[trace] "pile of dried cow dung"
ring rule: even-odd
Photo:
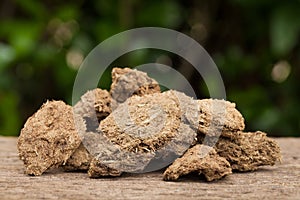
[[[106,176],[120,176],[124,172],[144,172],[166,167],[163,176],[164,180],[176,180],[181,176],[189,174],[204,175],[207,181],[217,180],[235,171],[252,171],[263,165],[273,165],[280,160],[280,150],[278,145],[274,140],[269,138],[262,132],[243,132],[245,127],[243,115],[235,108],[235,104],[224,100],[211,99],[195,100],[180,92],[172,90],[161,93],[158,83],[143,72],[126,68],[114,68],[112,72],[112,83],[110,92],[97,88],[84,94],[76,105],[72,107],[61,101],[48,101],[32,116],[27,120],[18,139],[18,148],[20,159],[24,162],[26,175],[40,175],[50,169],[62,167],[65,171],[86,171],[90,177],[95,178]]]

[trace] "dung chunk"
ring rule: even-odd
[[[108,91],[97,88],[87,92],[82,96],[80,100],[74,107],[74,113],[78,116],[80,116],[86,120],[87,119],[94,121],[96,121],[94,123],[101,121],[103,119],[108,116],[111,112],[111,97]]]
[[[281,157],[280,152],[280,148],[276,141],[272,139],[267,137],[265,133],[259,131],[255,132],[246,132],[248,133],[238,131],[233,138],[220,137],[218,142],[216,143],[215,148],[219,155],[227,159],[231,164],[232,170],[245,171],[249,171],[256,170],[259,166],[268,165],[275,165],[276,161],[280,161]]]
[[[232,173],[231,168],[229,163],[226,159],[219,156],[214,149],[208,146],[198,144],[188,150],[182,157],[175,160],[173,164],[168,167],[165,171],[163,175],[163,180],[169,180],[173,181],[177,180],[181,176],[186,175],[192,173],[197,173],[198,175],[203,174],[207,180],[207,181],[211,181],[220,179],[225,176]]]
[[[67,161],[65,165],[63,166],[64,170],[69,171],[86,171],[89,169],[91,160],[92,160],[92,156],[90,154],[87,150],[82,143],[80,145]]]
[[[88,176],[91,178],[97,178],[111,176],[121,176],[122,172],[119,171],[115,169],[110,168],[100,162],[95,158],[93,158],[90,164],[90,166],[88,172]]]
[[[110,92],[112,97],[116,102],[117,104],[125,102],[128,97],[135,95],[142,96],[146,94],[160,93],[160,89],[159,85],[155,80],[151,78],[144,72],[139,71],[128,68],[114,68],[112,71],[112,81],[111,88]]]
[[[76,127],[80,135],[84,132],[89,131],[95,131],[99,125],[99,122],[108,116],[111,112],[111,97],[108,91],[97,88],[96,89],[86,92],[81,98],[79,102],[75,105],[73,109],[75,114],[75,119]],[[72,155],[68,160],[66,164],[63,166],[66,171],[86,171],[89,169],[90,163],[93,157],[87,150],[83,144],[81,143],[79,147]]]
[[[243,130],[245,129],[244,119],[240,112],[235,108],[235,104],[224,100],[210,99],[205,99],[203,100],[197,100],[199,108],[199,119],[198,130],[202,133],[210,136],[214,136],[218,133],[221,133],[221,135],[229,137],[236,131]]]
[[[163,93],[157,93],[146,95],[142,97],[138,96],[132,96],[127,101],[120,105],[105,119],[100,123],[99,130],[109,141],[121,149],[121,151],[135,153],[138,158],[136,159],[138,168],[135,170],[142,170],[147,166],[142,166],[142,163],[148,164],[152,160],[155,164],[154,168],[163,163],[175,160],[179,156],[180,156],[190,147],[196,136],[196,132],[193,130],[181,120],[182,112],[178,92],[174,91],[168,91]],[[111,151],[112,157],[119,157],[114,155],[115,151]],[[131,156],[127,155],[133,159],[134,155]],[[132,164],[128,163],[126,164],[130,166]],[[145,160],[140,160],[142,158]]]
[[[181,119],[182,111],[180,108],[179,102],[176,91],[170,91],[162,93],[155,93],[150,95],[146,95],[142,97],[138,96],[133,96],[127,100],[124,104],[120,104],[118,108],[114,112],[101,122],[99,128],[107,138],[114,143],[119,145],[122,148],[132,152],[153,152],[159,149],[165,145],[177,135],[181,123],[182,123]],[[186,140],[181,142],[187,142]]]
[[[79,136],[76,131],[74,123],[72,108],[61,101],[47,101],[35,114],[28,119],[23,128],[18,139],[18,149],[20,158],[24,163],[26,168],[25,173],[32,175],[40,175],[48,169],[52,168],[56,168],[64,164],[78,147],[81,141]]]

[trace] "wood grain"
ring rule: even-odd
[[[202,179],[191,177],[185,177],[179,182],[166,182],[162,180],[162,172],[155,172],[143,174],[126,174],[121,177],[115,178],[89,179],[86,173],[67,173],[60,170],[49,172],[39,177],[28,176],[23,173],[24,169],[23,164],[19,159],[16,147],[16,138],[4,137],[0,137],[0,199],[107,199],[193,199],[221,199],[225,198],[238,199],[300,199],[300,138],[278,138],[276,139],[281,147],[283,156],[282,163],[271,167],[262,167],[257,171],[245,173],[234,173],[219,181],[207,183]]]

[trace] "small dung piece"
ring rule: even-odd
[[[163,175],[163,179],[173,181],[177,180],[181,176],[186,175],[192,173],[197,173],[198,175],[203,174],[207,181],[211,181],[220,179],[225,176],[232,173],[232,171],[229,163],[226,159],[219,156],[213,148],[205,145],[200,145],[198,144],[193,147],[189,149],[182,157],[175,160],[173,164],[168,167],[165,171]]]
[[[202,133],[206,135],[213,136],[220,135],[230,137],[235,131],[244,130],[245,126],[243,117],[239,111],[235,108],[235,104],[228,101],[223,100],[211,99],[205,99],[201,100],[197,100],[199,107],[199,119],[198,130]]]
[[[20,158],[24,163],[26,168],[25,173],[31,175],[40,175],[48,169],[52,168],[56,168],[66,163],[66,162],[73,153],[79,146],[81,141],[79,136],[76,131],[73,116],[72,107],[61,101],[47,101],[35,114],[28,119],[23,128],[18,139],[18,149]]]
[[[146,73],[141,71],[135,70],[128,68],[113,68],[112,73],[112,82],[111,86],[110,93],[112,97],[116,102],[117,104],[125,102],[128,98],[134,95],[142,96],[147,94],[160,93],[160,87],[158,83],[153,79],[149,77]]]
[[[119,176],[123,173],[115,169],[110,168],[100,162],[95,158],[93,158],[90,164],[90,166],[88,172],[88,176],[91,178],[96,178],[112,176],[114,177]]]
[[[91,120],[95,121],[96,123],[107,117],[111,112],[111,102],[112,100],[110,95],[108,91],[97,88],[87,92],[81,97],[80,101],[75,104],[74,108],[74,112],[76,115],[81,117],[85,119],[89,118]]]
[[[81,135],[86,131],[95,131],[99,125],[99,122],[108,116],[111,112],[111,97],[108,91],[97,88],[92,90],[85,93],[73,108],[75,115],[75,119],[77,131]],[[89,169],[90,163],[93,157],[87,150],[83,144],[81,143],[79,147],[71,156],[63,167],[67,171],[86,171]]]
[[[86,171],[89,169],[91,160],[92,160],[92,156],[90,154],[87,150],[82,143],[80,145],[67,161],[65,165],[63,165],[64,170],[67,171]]]
[[[220,137],[218,142],[216,143],[215,148],[219,155],[225,158],[230,163],[233,170],[244,171],[251,171],[256,170],[259,166],[268,165],[274,165],[276,162],[281,160],[280,148],[276,141],[272,139],[267,137],[266,134],[260,131],[254,132],[242,132],[240,131],[236,133],[235,132],[234,137],[230,138]]]

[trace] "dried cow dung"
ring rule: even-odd
[[[93,157],[91,155],[87,150],[82,143],[80,145],[67,161],[65,165],[63,165],[64,170],[69,171],[87,171],[90,167],[90,163]]]
[[[86,120],[91,120],[86,122],[87,123],[96,123],[98,127],[98,122],[107,117],[111,112],[111,102],[112,100],[110,95],[108,91],[97,88],[87,92],[81,97],[80,101],[75,104],[74,108],[74,112],[76,116],[80,116]],[[87,124],[87,128],[93,125],[91,124]]]
[[[108,139],[122,148],[132,152],[153,152],[159,149],[165,145],[177,135],[181,122],[181,118],[182,112],[180,108],[180,103],[176,94],[180,92],[172,91],[167,91],[167,92],[148,95],[142,97],[134,96],[128,99],[125,103],[120,105],[115,111],[100,123],[100,129]]]
[[[66,162],[75,150],[80,144],[81,140],[75,129],[73,117],[72,107],[67,105],[61,101],[47,101],[35,114],[28,119],[24,126],[18,139],[18,149],[20,158],[24,162],[26,169],[25,173],[32,175],[40,175],[48,169],[51,168],[58,167],[66,163]]]
[[[165,171],[163,175],[163,180],[171,180],[173,181],[179,179],[180,176],[186,175],[192,173],[197,173],[198,175],[203,174],[207,180],[207,181],[211,181],[219,179],[227,175],[232,173],[232,171],[229,162],[224,158],[219,156],[213,148],[208,146],[198,144],[188,150],[182,157],[175,160],[173,164],[168,167]]]
[[[84,137],[85,133],[90,132],[94,132],[97,134],[95,129],[98,127],[98,123],[111,113],[111,107],[112,99],[110,95],[107,91],[98,89],[98,88],[88,92],[82,96],[80,101],[74,106],[75,117],[78,122],[77,124],[80,134]],[[122,69],[118,68],[114,68],[112,72],[112,76],[113,82],[111,92],[116,98],[116,93],[121,94],[116,99],[119,104],[121,98],[125,98],[121,101],[125,101],[126,99],[134,94],[140,95],[141,96],[148,93],[161,92],[158,83],[154,80],[148,77],[146,73],[145,73],[127,68]],[[77,150],[67,164],[67,170],[77,170],[80,163],[78,163],[79,159],[77,155],[85,156],[85,157],[89,154],[87,150],[83,148]],[[99,176],[106,176],[110,173],[107,174],[105,169],[110,169],[114,172],[112,168],[107,167],[103,169],[103,165],[98,159],[97,164],[91,164],[88,174],[93,177]],[[83,120],[85,124],[80,124]],[[100,170],[96,169],[100,167]],[[97,119],[95,116],[96,113]],[[82,161],[85,162],[85,159]]]
[[[146,95],[142,97],[138,96],[132,96],[124,103],[119,105],[106,119],[102,120],[99,127],[99,131],[114,144],[124,151],[128,152],[153,154],[156,160],[163,156],[162,159],[166,160],[170,159],[169,156],[175,158],[183,154],[192,143],[197,134],[181,121],[181,117],[184,113],[180,108],[185,106],[180,104],[183,94],[176,91],[168,91],[163,93],[157,93]]]
[[[97,88],[87,92],[83,95],[78,103],[74,107],[75,119],[76,127],[81,135],[82,132],[91,131],[95,131],[99,125],[99,121],[103,120],[106,117],[111,113],[111,97],[108,91]],[[81,144],[67,161],[64,167],[65,171],[72,171],[81,170],[86,171],[89,169],[91,160],[94,158],[87,150],[83,144]]]
[[[219,136],[220,134],[224,136],[230,136],[232,132],[240,130],[244,130],[245,126],[243,117],[239,111],[235,108],[235,104],[224,100],[210,99],[204,99],[202,100],[197,100],[199,108],[199,118],[198,131],[206,135],[211,136]]]
[[[115,169],[108,167],[100,162],[98,159],[95,158],[91,161],[90,166],[90,167],[88,171],[88,174],[90,178],[96,178],[110,176],[121,176],[122,172],[119,171]]]
[[[112,73],[112,81],[111,88],[110,92],[113,99],[118,103],[122,103],[126,101],[129,97],[133,95],[137,95],[142,96],[146,94],[160,93],[160,89],[159,85],[155,80],[151,78],[144,72],[139,71],[128,68],[113,68]]]
[[[216,143],[215,148],[219,155],[227,159],[231,164],[232,170],[245,171],[249,171],[256,170],[259,166],[268,165],[275,165],[276,161],[280,161],[281,157],[280,152],[280,148],[276,141],[272,139],[267,137],[266,134],[260,131],[254,132],[247,132],[247,133],[239,131],[240,132],[235,133],[233,138],[220,137],[218,142]]]
[[[191,173],[203,174],[208,181],[219,179],[235,170],[242,171],[249,171],[254,170],[263,165],[273,165],[280,160],[280,148],[275,141],[267,137],[265,133],[259,131],[252,133],[241,132],[245,129],[244,119],[234,103],[223,100],[211,99],[195,100],[180,92],[171,90],[161,94],[158,83],[143,72],[126,68],[114,68],[112,72],[112,83],[110,92],[97,88],[84,94],[79,101],[73,108],[60,101],[48,101],[32,116],[27,120],[18,139],[18,145],[19,155],[26,168],[25,173],[33,175],[40,175],[48,169],[63,166],[66,171],[87,170],[89,177],[94,178],[106,176],[119,176],[124,172],[144,172],[157,170],[169,165],[164,174],[164,180],[176,180],[181,176]]]
[[[136,152],[152,152],[164,146],[169,140],[175,136],[180,125],[180,117],[181,113],[178,100],[177,99],[173,92],[166,92],[164,93],[159,93],[151,95],[147,95],[142,97],[138,96],[134,96],[128,99],[126,103],[122,104],[110,115],[100,123],[100,129],[104,134],[107,137],[114,143],[129,151]]]

